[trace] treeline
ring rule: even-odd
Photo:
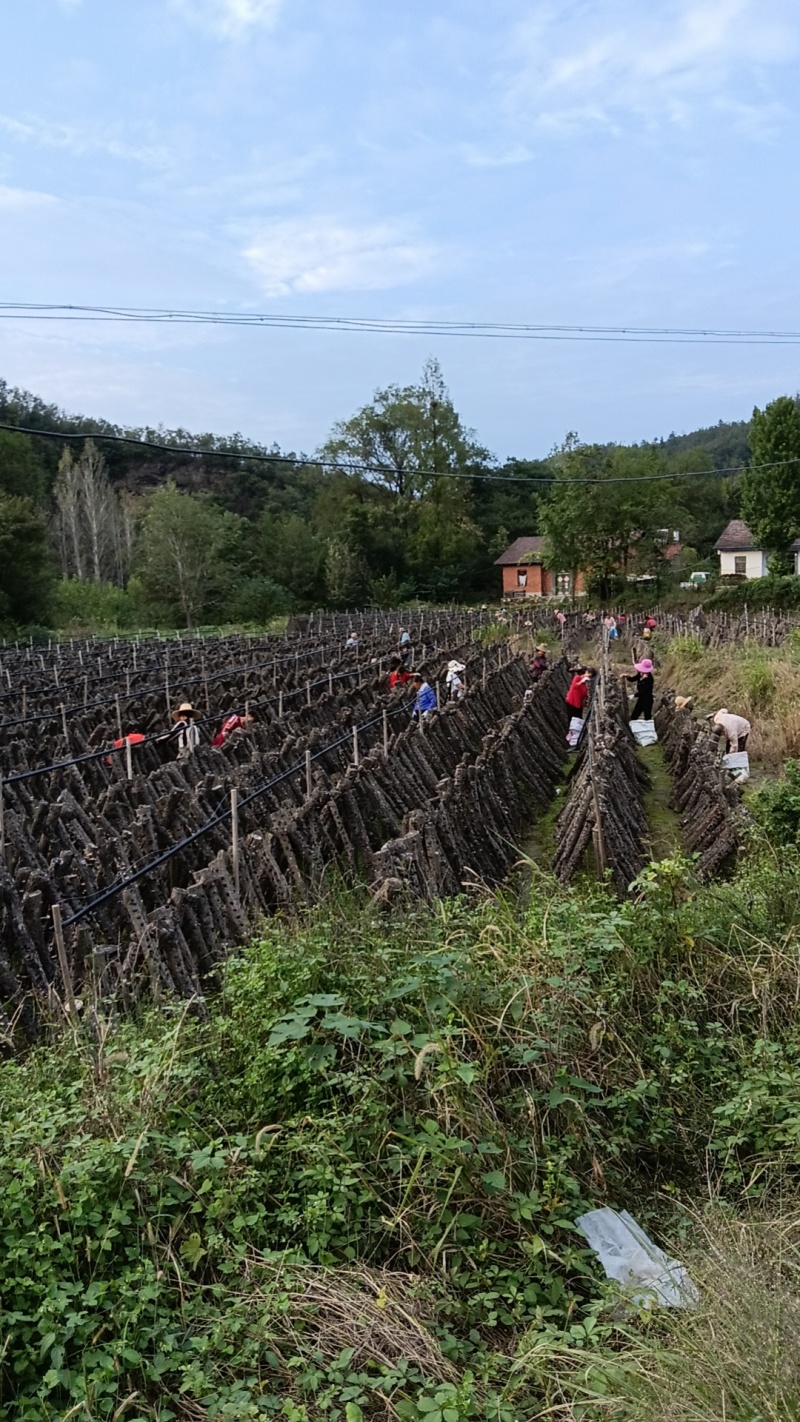
[[[0,430],[0,622],[6,628],[34,625],[193,625],[203,622],[262,622],[279,613],[322,606],[391,605],[413,598],[440,602],[496,596],[499,586],[493,559],[518,535],[546,532],[561,568],[589,567],[602,596],[634,566],[669,573],[658,546],[664,528],[676,529],[697,558],[707,557],[724,523],[738,512],[738,482],[713,476],[714,469],[745,460],[747,425],[722,426],[641,446],[584,446],[573,436],[545,459],[511,459],[500,465],[456,411],[436,361],[427,362],[419,384],[378,390],[369,404],[335,426],[327,442],[307,461],[248,440],[157,428],[125,429],[100,420],[69,416],[35,396],[0,383],[0,422],[52,435],[87,436],[71,442]],[[681,474],[686,469],[709,471],[709,478],[643,480]]]

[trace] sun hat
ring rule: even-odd
[[[648,674],[653,671],[654,665],[650,658],[644,658],[643,660],[634,664],[637,672],[644,674]]]
[[[181,719],[185,715],[197,716],[199,714],[193,707],[190,702],[182,702],[176,711],[172,713],[172,719],[175,720]]]
[[[465,670],[465,665],[455,660],[451,660],[448,664],[448,672],[455,673],[459,673]]]
[[[547,644],[541,643],[536,645],[535,650],[538,653],[546,653],[548,649]]]

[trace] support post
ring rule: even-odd
[[[388,760],[389,750],[389,740],[388,717],[388,713],[385,708],[382,713],[383,745],[383,750],[384,758]]]
[[[60,708],[62,724],[62,728],[65,741],[67,744],[67,749],[69,749],[69,742],[65,707],[64,703],[61,703]]]
[[[132,751],[130,737],[126,737],[125,745],[126,761],[126,776],[129,781],[133,779]]]
[[[123,734],[122,727],[120,700],[119,694],[115,694],[115,705],[117,728],[119,738],[122,739]]]
[[[312,781],[311,751],[307,749],[305,753],[306,785],[306,795],[309,800],[311,798],[313,786]]]
[[[0,770],[0,862],[5,862],[5,837],[4,814],[4,800],[3,779],[2,770]]]
[[[66,953],[63,931],[61,908],[59,904],[53,904],[52,913],[58,960],[65,992],[67,1007],[67,1014],[72,1026],[76,1026],[78,1015],[72,980]]]
[[[360,764],[358,734],[358,727],[353,725],[353,762],[356,767]]]
[[[232,836],[232,855],[234,882],[237,898],[241,899],[240,872],[240,852],[238,806],[238,788],[233,786],[230,793]]]
[[[306,703],[309,708],[312,704],[311,693],[311,685],[310,681],[306,681]]]
[[[283,704],[284,696],[283,689],[279,689],[278,706],[278,718],[283,720],[284,710]]]
[[[84,675],[84,689],[83,694],[84,708],[86,708],[88,704],[88,675]]]
[[[22,718],[24,719],[27,715],[27,686],[23,684],[22,691]]]

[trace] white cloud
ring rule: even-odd
[[[225,39],[233,39],[241,36],[254,27],[273,24],[283,0],[170,0],[171,7],[190,22]]]
[[[266,295],[271,297],[339,290],[377,290],[395,287],[426,277],[434,267],[437,252],[431,245],[409,239],[389,224],[357,227],[322,219],[312,219],[307,222],[296,220],[277,223],[264,230],[245,250],[244,255],[254,270]]]
[[[774,121],[776,106],[764,87],[767,68],[791,61],[798,52],[800,24],[793,0],[673,0],[657,5],[643,5],[640,0],[570,0],[556,5],[546,0],[516,30],[510,65],[517,72],[506,93],[509,107],[546,130],[566,133],[591,126],[615,127],[623,116],[633,114],[650,123],[665,121],[675,126],[687,126],[702,103],[717,106],[727,96],[742,103],[742,87],[749,90],[743,126],[753,135],[759,130],[752,111],[768,109]]]
[[[101,152],[117,158],[139,162],[147,166],[158,167],[169,163],[169,154],[161,144],[131,143],[116,137],[112,125],[99,123],[94,127],[45,120],[35,115],[27,115],[23,118],[0,114],[0,130],[17,140],[34,142],[43,147],[65,150],[77,156]]]
[[[0,184],[0,211],[10,212],[36,209],[56,203],[58,200],[52,195],[35,191],[11,187]]]

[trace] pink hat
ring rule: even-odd
[[[643,660],[634,664],[637,671],[643,674],[648,674],[652,672],[654,664],[650,658],[644,658]]]

